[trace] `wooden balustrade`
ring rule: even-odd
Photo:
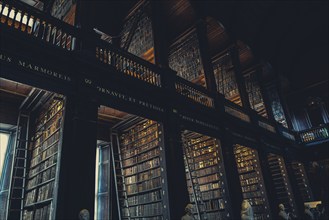
[[[75,33],[75,28],[53,17],[47,16],[40,11],[23,3],[18,2],[14,1],[0,1],[0,24],[20,31],[31,37],[36,38],[42,41],[55,46],[66,50],[71,51],[76,49],[76,41],[77,37]]]
[[[190,99],[194,101],[195,102],[210,108],[214,108],[214,100],[208,93],[207,95],[208,91],[205,88],[201,87],[181,78],[181,77],[176,76],[175,84],[175,88],[177,93]]]
[[[103,41],[101,42],[99,41],[95,47],[96,51],[95,52],[96,59],[103,63],[114,67],[117,71],[129,76],[130,76],[156,86],[161,87],[161,69],[154,65],[134,55],[127,52],[114,47],[108,43]]]
[[[313,128],[299,132],[299,136],[302,143],[308,143],[312,142],[321,141],[329,138],[328,129],[328,124],[320,126],[319,127]]]
[[[83,31],[67,24],[19,1],[0,0],[0,26],[5,28],[17,30],[28,36],[67,51],[81,50],[93,57],[100,63],[110,66],[123,75],[129,76],[155,86],[160,87],[166,87],[163,83],[163,79],[165,71],[159,67],[140,58],[111,44],[100,39],[93,33],[83,33]],[[215,108],[214,101],[214,95],[210,93],[206,88],[202,87],[175,75],[170,78],[166,78],[166,82],[168,88],[185,97],[208,108]],[[273,133],[276,133],[276,126],[268,119],[256,117],[254,121],[250,119],[254,117],[249,110],[224,99],[224,112],[248,123],[252,121],[258,126],[263,128]],[[299,132],[299,137],[302,143],[309,143],[328,138],[328,125]],[[295,134],[279,125],[278,132],[283,136],[291,140],[295,141]],[[85,47],[77,47],[77,41],[83,45],[88,45]]]

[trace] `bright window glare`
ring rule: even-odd
[[[4,163],[5,156],[8,145],[9,135],[10,134],[0,133],[0,178],[1,176]]]

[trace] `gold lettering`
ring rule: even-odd
[[[18,62],[19,65],[25,67],[25,62],[20,60]]]
[[[3,54],[0,54],[0,60],[2,60],[8,62],[12,62],[12,58]]]
[[[92,80],[85,78],[84,80],[86,84],[92,84]]]

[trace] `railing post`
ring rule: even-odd
[[[217,92],[218,93],[215,93],[213,98],[214,100],[214,106],[215,110],[219,112],[221,115],[225,112],[224,101],[225,98],[224,95],[221,94]]]
[[[177,76],[177,72],[169,68],[162,68],[161,80],[162,82],[162,87],[169,91],[174,92],[176,92],[175,85],[175,79]]]

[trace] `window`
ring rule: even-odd
[[[7,151],[9,139],[9,134],[7,133],[0,133],[0,177],[2,176],[2,172],[4,167],[5,156]]]
[[[110,197],[110,185],[109,187],[110,179],[110,152],[109,145],[105,145],[107,146],[99,146],[97,147],[96,158],[96,178],[95,201],[95,219],[108,219],[110,215],[109,216],[110,210],[110,203],[109,205]]]

